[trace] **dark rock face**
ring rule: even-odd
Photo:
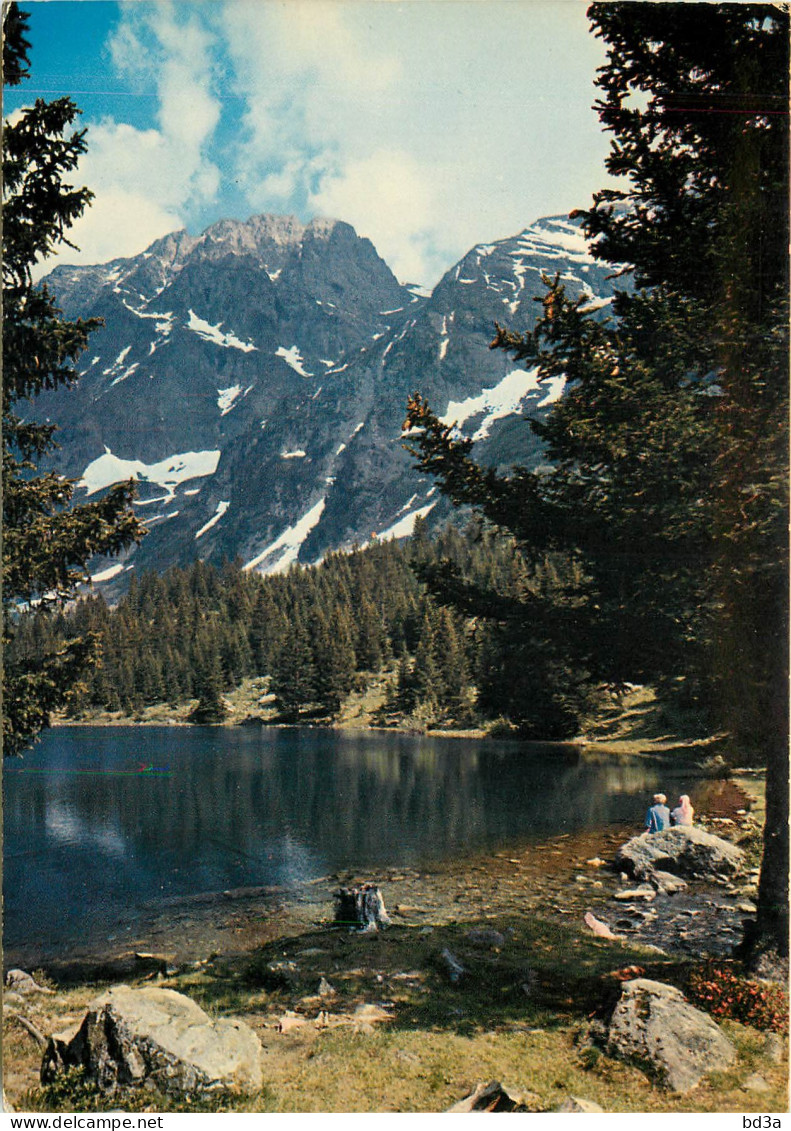
[[[542,455],[525,417],[543,414],[562,391],[562,382],[542,386],[501,351],[488,350],[496,321],[523,332],[535,323],[542,274],[560,273],[571,296],[586,294],[605,316],[612,291],[609,268],[590,257],[577,227],[564,216],[539,221],[516,237],[476,247],[445,275],[430,296],[400,284],[370,243],[341,221],[315,220],[305,226],[293,217],[257,216],[245,222],[221,221],[196,238],[182,231],[159,240],[140,256],[95,267],[57,267],[46,281],[68,316],[102,316],[106,322],[80,360],[81,377],[76,389],[42,395],[33,410],[61,427],[57,469],[82,482],[78,497],[132,476],[139,480],[139,511],[151,533],[114,573],[111,588],[123,587],[123,570],[240,556],[248,567],[266,572],[317,559],[328,550],[409,533],[418,514],[436,523],[450,512],[428,479],[417,475],[399,441],[407,396],[418,389],[436,411],[476,440],[479,459],[496,465],[535,464]]]
[[[686,1002],[681,992],[674,987],[658,982],[642,978],[623,983],[621,997],[610,1021],[607,1043],[608,1051],[612,1054],[643,1063],[654,1072],[663,1087],[676,1092],[686,1092],[695,1087],[706,1073],[725,1068],[735,1059],[736,1051],[712,1019]]]
[[[615,858],[616,866],[622,868],[637,877],[650,876],[656,868],[680,876],[734,874],[744,867],[744,855],[741,849],[725,840],[696,827],[675,827],[653,834],[645,833],[633,838],[617,850]]]

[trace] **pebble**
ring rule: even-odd
[[[620,891],[613,893],[616,900],[624,901],[630,899],[641,899],[651,903],[656,897],[656,893],[653,888],[646,886],[642,886],[637,888]]]
[[[764,1078],[759,1073],[754,1073],[745,1080],[742,1089],[753,1091],[766,1091],[770,1090],[770,1086]]]

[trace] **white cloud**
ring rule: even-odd
[[[590,192],[604,181],[601,159],[605,148],[592,110],[594,72],[602,57],[601,45],[588,35],[583,3],[540,0],[519,4],[489,0],[488,4],[453,2],[427,4],[339,3],[335,0],[292,0],[285,4],[231,0],[225,5],[222,32],[227,38],[238,94],[244,102],[244,144],[237,150],[236,177],[256,210],[295,210],[307,217],[316,210],[350,222],[372,241],[402,279],[431,283],[475,242],[513,234],[540,215],[589,204]]]
[[[116,258],[134,255],[154,240],[183,226],[179,213],[162,206],[142,194],[112,186],[101,191],[86,216],[74,225],[70,237],[80,250],[78,254],[68,250],[59,257],[65,262],[100,263]],[[54,256],[43,265],[44,273],[50,271],[54,265]]]
[[[475,243],[512,235],[538,217],[589,204],[591,191],[608,183],[601,161],[608,145],[592,110],[595,70],[603,58],[603,44],[589,34],[583,0],[507,0],[386,3],[376,0],[226,0],[225,4],[160,0],[156,3],[121,3],[119,22],[108,45],[114,76],[157,100],[153,116],[87,118],[89,151],[78,171],[97,197],[72,234],[84,253],[63,259],[84,262],[133,253],[168,231],[185,226],[196,232],[221,215],[243,218],[254,212],[292,212],[305,221],[317,212],[347,221],[369,238],[403,281],[431,284]]]
[[[122,19],[108,47],[118,73],[149,92],[153,88],[157,96],[156,128],[142,129],[106,116],[88,128],[88,150],[80,162],[77,175],[96,194],[93,203],[69,234],[81,252],[63,250],[60,260],[87,263],[137,253],[155,239],[185,225],[191,209],[216,199],[220,181],[220,172],[207,153],[220,116],[220,104],[213,90],[212,59],[213,37],[201,23],[200,12],[181,5],[165,3],[154,5],[121,4]],[[44,265],[47,272],[54,264],[52,258]]]
[[[433,223],[436,211],[435,196],[430,176],[407,152],[381,149],[366,157],[349,161],[345,167],[323,177],[319,190],[309,197],[310,209],[327,216],[340,217],[353,225],[359,234],[371,238],[380,253],[397,276],[404,281],[420,281],[425,275],[428,237],[427,232]]]

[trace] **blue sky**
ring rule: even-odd
[[[603,61],[602,46],[590,33],[581,0],[179,0],[156,2],[145,0],[22,0],[20,6],[31,13],[32,79],[5,96],[6,116],[37,96],[72,95],[82,110],[89,146],[78,175],[97,195],[93,206],[72,232],[82,251],[61,256],[63,262],[99,262],[140,252],[155,238],[181,227],[197,233],[216,219],[266,212],[329,216],[348,221],[374,244],[401,280],[430,286],[475,243],[513,235],[538,217],[589,205],[591,192],[607,183],[603,167],[608,142],[593,111],[595,70]]]

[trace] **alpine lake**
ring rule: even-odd
[[[116,727],[67,726],[48,730],[34,749],[4,768],[4,940],[6,965],[34,966],[92,955],[156,948],[185,954],[247,946],[259,940],[287,905],[311,923],[332,909],[332,889],[352,878],[390,881],[386,891],[409,895],[409,880],[454,869],[459,876],[477,860],[514,857],[534,868],[537,884],[565,848],[594,856],[641,830],[648,796],[660,786],[659,769],[651,760],[593,762],[571,746],[311,728],[130,726]],[[258,933],[248,931],[251,919],[260,925]]]

